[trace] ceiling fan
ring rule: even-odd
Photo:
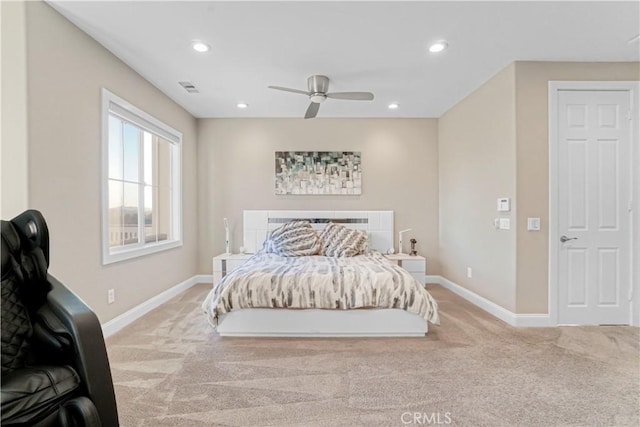
[[[312,75],[307,79],[308,91],[301,90],[277,86],[268,86],[269,88],[284,91],[301,94],[308,96],[311,102],[305,114],[305,119],[314,118],[317,114],[321,103],[325,101],[327,98],[345,100],[352,100],[369,101],[374,99],[374,94],[370,92],[341,92],[327,93],[329,85],[329,77],[321,75]]]

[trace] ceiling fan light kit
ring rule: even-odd
[[[327,98],[342,100],[355,100],[370,101],[374,99],[374,94],[370,92],[340,92],[328,93],[329,83],[329,77],[322,75],[312,75],[307,80],[308,89],[307,91],[277,86],[268,86],[269,88],[293,93],[302,94],[308,96],[311,102],[303,118],[307,119],[316,117],[319,109],[320,103],[324,102]]]
[[[313,93],[315,94],[311,94],[310,97],[311,102],[316,103],[321,103],[325,101],[327,97],[326,95],[319,93]]]

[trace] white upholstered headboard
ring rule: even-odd
[[[352,229],[364,230],[368,233],[369,247],[384,253],[393,246],[393,237],[394,215],[393,211],[298,211],[280,210],[276,211],[258,210],[244,210],[243,215],[243,245],[246,253],[254,253],[261,248],[266,237],[267,232],[276,228],[287,222],[294,220],[310,220],[316,230],[322,230],[328,222],[338,223]]]

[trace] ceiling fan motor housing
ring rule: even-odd
[[[311,94],[324,94],[328,91],[329,85],[329,79],[327,76],[319,75],[313,75],[308,78],[308,89]]]
[[[317,75],[313,75],[308,78],[308,88],[310,93],[309,97],[311,102],[316,103],[323,103],[326,99],[326,92],[328,91],[329,83],[329,79],[327,76]]]

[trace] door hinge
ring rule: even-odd
[[[632,114],[633,112],[632,110],[628,110],[627,115],[628,120],[631,121],[633,116]]]
[[[630,200],[628,203],[628,212],[632,212],[633,210],[633,200]]]

